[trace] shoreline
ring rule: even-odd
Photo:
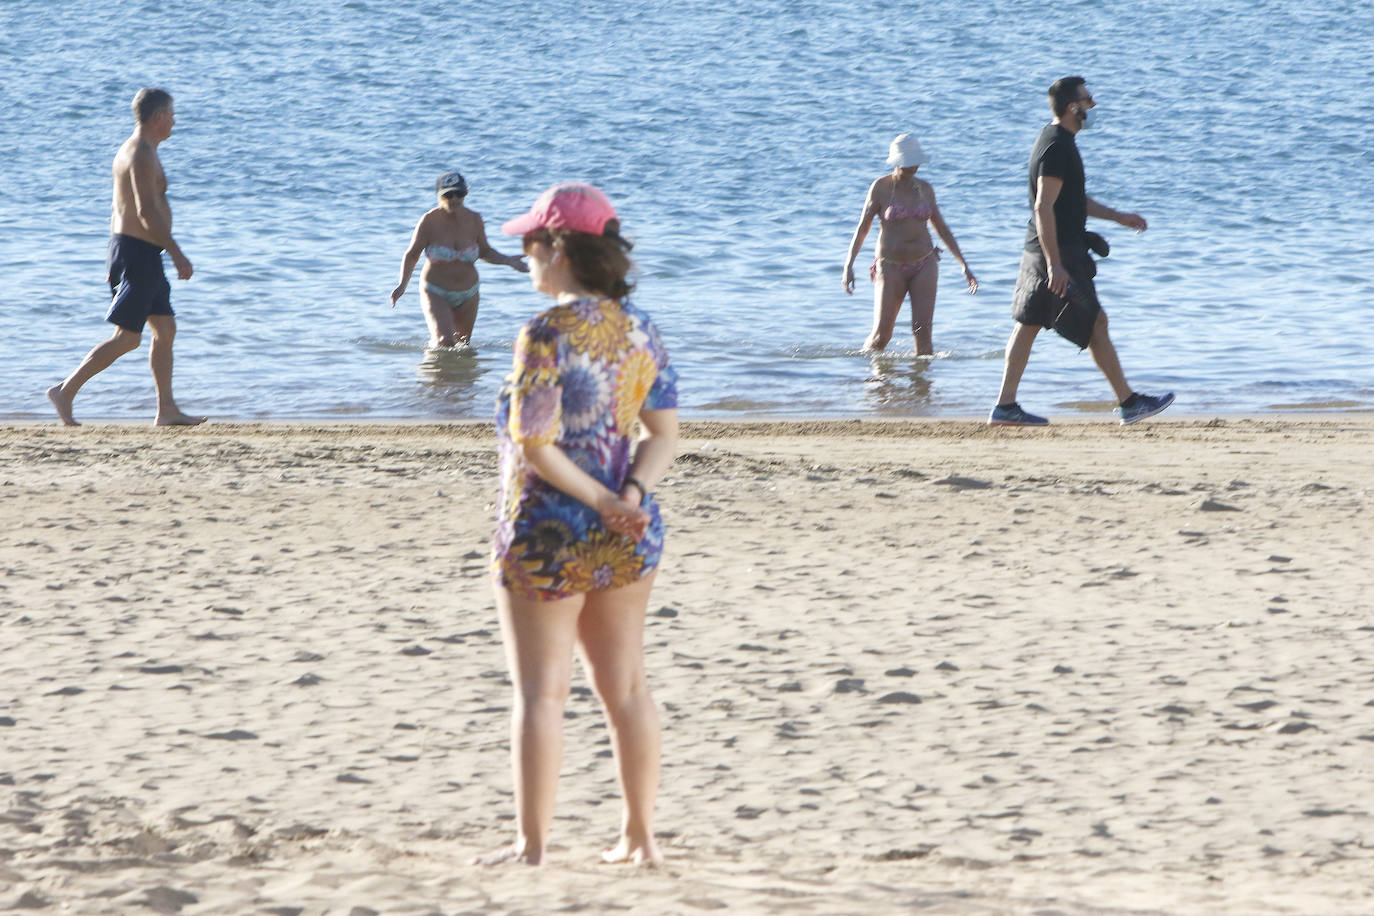
[[[1371,749],[1374,639],[1365,558],[1374,535],[1373,415],[1158,419],[1128,428],[1092,419],[1024,430],[956,420],[684,421],[678,462],[658,490],[668,528],[664,565],[650,603],[645,655],[664,730],[664,771],[656,826],[668,865],[658,872],[591,865],[618,823],[617,791],[599,711],[576,673],[550,866],[477,869],[465,861],[509,839],[508,685],[486,568],[497,471],[489,421],[208,424],[169,432],[146,424],[0,424],[0,678],[0,786],[10,805],[0,835],[0,906],[43,901],[92,915],[180,905],[188,915],[298,908],[302,913],[600,910],[832,913],[1294,913],[1374,911],[1372,811],[1360,789]]]
[[[937,416],[894,416],[726,417],[682,415],[681,430],[693,430],[692,437],[704,437],[738,427],[745,429],[773,428],[770,434],[787,435],[849,431],[857,427],[888,427],[898,436],[913,430],[934,427],[986,426],[986,412],[973,415]],[[349,427],[380,429],[493,427],[490,418],[357,418],[210,419],[205,423],[191,427],[165,427],[161,429],[189,432],[223,429],[245,430],[295,428],[303,430],[328,430]],[[1192,428],[1200,425],[1251,424],[1313,424],[1347,422],[1374,423],[1374,407],[1366,409],[1344,408],[1328,411],[1278,411],[1229,414],[1176,412],[1172,410],[1129,428],[1133,432],[1152,427]],[[54,418],[0,419],[0,431],[11,428],[50,428],[58,430],[157,428],[148,419],[82,419],[78,427],[64,427]],[[1107,412],[1052,417],[1050,426],[1022,428],[1052,434],[1057,428],[1100,427],[1126,430]]]

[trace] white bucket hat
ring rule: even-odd
[[[915,136],[909,133],[904,133],[899,135],[891,142],[886,162],[893,167],[902,168],[921,165],[928,162],[929,158],[924,152],[919,142]]]

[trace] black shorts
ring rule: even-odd
[[[125,234],[113,234],[110,239],[107,261],[108,279],[113,300],[105,320],[127,330],[141,334],[149,315],[174,315],[170,302],[170,285],[164,273],[161,248],[149,242]]]
[[[1101,306],[1098,300],[1093,279],[1096,273],[1096,265],[1085,249],[1082,253],[1065,251],[1065,268],[1070,276],[1070,287],[1067,297],[1059,297],[1049,290],[1047,273],[1043,253],[1027,251],[1023,253],[1012,303],[1012,317],[1019,323],[1051,328],[1081,348],[1087,348]]]

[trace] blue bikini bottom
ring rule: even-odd
[[[459,308],[469,300],[477,296],[480,288],[480,282],[465,291],[450,291],[426,281],[424,287],[425,291],[445,301],[453,308]]]

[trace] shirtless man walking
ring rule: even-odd
[[[162,89],[144,88],[137,93],[131,105],[137,126],[114,157],[111,233],[107,265],[113,301],[106,320],[116,326],[113,335],[92,349],[69,376],[46,392],[64,425],[79,426],[72,413],[73,398],[87,381],[141,344],[144,323],[153,328],[149,360],[157,394],[156,426],[194,425],[203,423],[206,418],[187,415],[178,408],[172,394],[173,342],[176,326],[170,299],[170,286],[163,271],[161,252],[170,254],[180,280],[188,280],[194,269],[171,235],[172,217],[166,197],[167,184],[156,147],[170,136],[175,121],[172,97]]]

